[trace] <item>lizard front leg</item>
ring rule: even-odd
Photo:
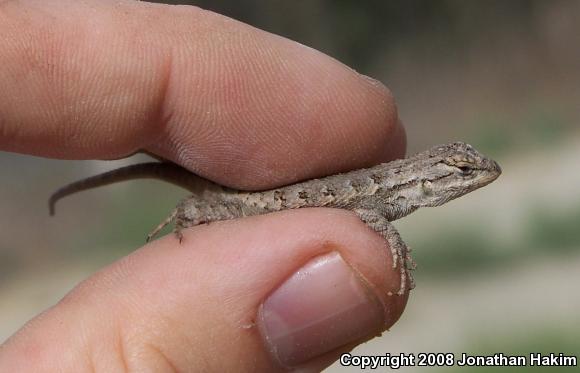
[[[402,296],[406,289],[407,277],[410,283],[409,289],[415,288],[415,283],[411,271],[415,269],[415,265],[410,255],[410,250],[407,246],[394,226],[383,216],[375,210],[369,209],[363,209],[359,208],[353,210],[362,221],[373,230],[381,235],[389,244],[391,252],[394,269],[399,265],[400,275],[400,288],[397,294]]]

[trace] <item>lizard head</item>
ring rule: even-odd
[[[501,168],[495,161],[481,154],[468,144],[457,142],[449,144],[438,146],[417,155],[422,161],[425,172],[422,174],[420,188],[423,195],[420,206],[438,206],[488,184],[498,178],[501,173]]]

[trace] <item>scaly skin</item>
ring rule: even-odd
[[[202,178],[174,164],[161,162],[139,164],[118,169],[71,184],[57,191],[49,200],[51,216],[54,212],[54,205],[60,198],[76,192],[120,181],[138,178],[157,178],[176,184],[192,191],[193,195],[181,201],[169,217],[148,235],[147,241],[151,239],[166,225],[175,220],[175,233],[181,240],[181,229],[205,223],[306,207],[326,207],[346,209],[354,212],[362,221],[388,241],[393,257],[393,268],[400,267],[401,285],[398,295],[403,294],[407,287],[406,280],[410,279],[410,288],[415,287],[410,272],[415,266],[409,255],[410,250],[403,241],[391,222],[407,215],[421,207],[438,206],[488,184],[495,180],[502,172],[497,163],[481,154],[468,144],[458,142],[437,146],[408,158],[381,164],[373,167],[306,181],[274,189],[257,192],[246,192],[225,187]]]

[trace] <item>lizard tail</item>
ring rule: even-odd
[[[150,162],[127,166],[74,182],[59,189],[49,197],[49,212],[52,217],[55,213],[55,205],[57,201],[69,195],[82,191],[123,181],[149,178],[162,180],[184,188],[194,193],[200,190],[202,186],[206,185],[209,181],[173,163],[167,162]]]

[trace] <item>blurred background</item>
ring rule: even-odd
[[[354,353],[369,354],[434,352],[528,354],[532,352],[580,354],[580,130],[580,0],[401,1],[308,0],[302,1],[215,0],[174,2],[201,6],[318,49],[365,74],[383,81],[394,93],[408,133],[409,154],[437,143],[463,140],[500,162],[504,172],[498,181],[480,191],[439,208],[422,210],[396,224],[414,251],[417,284],[404,315],[391,331],[357,348]],[[0,152],[0,201],[0,342],[35,315],[56,302],[80,280],[143,244],[145,236],[187,192],[155,181],[130,182],[80,194],[60,203],[57,218],[48,218],[47,197],[64,183],[139,160],[138,156],[116,162],[49,160]],[[358,370],[335,365],[327,371]]]

